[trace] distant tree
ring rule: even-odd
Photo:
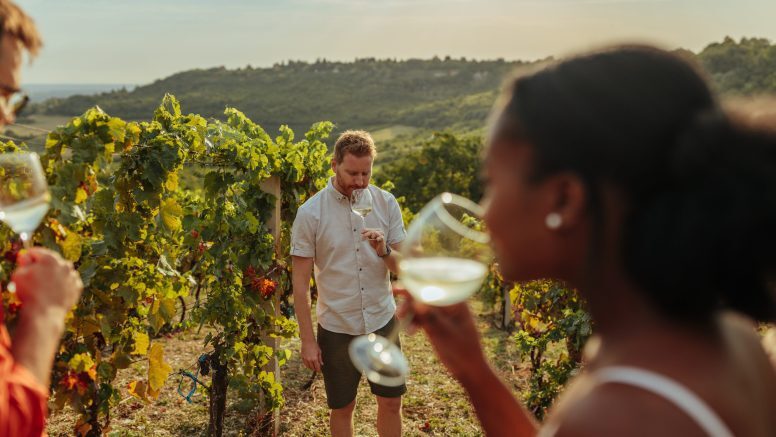
[[[727,36],[721,43],[713,43],[707,46],[698,56],[699,61],[708,72],[719,90],[723,93],[749,95],[760,93],[776,93],[776,45],[771,44],[770,40],[759,38],[743,38],[738,42]]]
[[[477,136],[459,136],[449,133],[435,133],[432,138],[424,142],[419,148],[410,151],[400,158],[381,168],[375,178],[379,186],[386,181],[392,181],[394,185],[393,195],[405,197],[405,207],[416,212],[437,194],[447,191],[462,195],[476,201],[482,197],[482,186],[479,180],[479,176],[482,145],[482,138]]]

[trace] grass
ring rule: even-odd
[[[483,435],[480,426],[464,392],[437,360],[423,334],[419,333],[412,336],[402,335],[402,345],[413,369],[407,383],[408,391],[403,400],[403,436],[449,435],[474,436]],[[177,392],[178,376],[172,374],[157,401],[147,404],[129,396],[126,387],[131,380],[144,377],[146,370],[144,363],[136,363],[133,367],[120,372],[115,384],[122,389],[123,400],[112,412],[111,428],[106,434],[112,436],[205,436],[208,422],[207,399],[201,394],[195,395],[193,403],[187,403]],[[282,382],[284,386],[286,403],[280,414],[280,435],[297,436],[328,436],[328,411],[322,378],[318,376],[308,391],[301,388],[310,378],[311,372],[303,366],[298,356],[299,339],[290,339],[285,344],[295,355],[282,369]],[[508,334],[493,327],[492,317],[478,301],[473,306],[483,338],[483,344],[491,361],[501,372],[503,379],[516,390],[523,386],[528,373],[520,363],[513,343]],[[203,350],[204,330],[198,334],[193,330],[168,338],[162,338],[165,348],[165,358],[175,371],[192,367]],[[358,394],[354,422],[354,433],[359,436],[376,436],[376,402],[363,379]],[[240,413],[235,407],[236,395],[231,393],[225,421],[225,435],[234,436],[250,435],[254,417]],[[71,409],[51,414],[47,430],[51,436],[72,436],[75,416]]]

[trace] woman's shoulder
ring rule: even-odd
[[[704,353],[705,348],[694,349],[691,344],[686,346],[694,353],[683,354],[680,350],[661,349],[657,358],[654,350],[650,350],[651,358],[627,363],[628,367],[605,367],[583,373],[569,386],[548,419],[548,425],[558,428],[555,435],[630,435],[634,433],[648,435],[704,435],[697,419],[691,419],[686,403],[681,399],[694,398],[709,412],[738,435],[773,435],[776,425],[772,412],[776,410],[776,372],[764,352],[754,326],[748,319],[732,314],[720,316],[721,340],[715,352]],[[659,385],[664,389],[653,389]]]
[[[549,417],[547,423],[550,428],[554,428],[554,436],[572,435],[576,436],[625,435],[705,435],[695,422],[687,416],[686,412],[678,408],[661,396],[635,385],[615,383],[602,383],[595,374],[588,373],[580,376],[564,395]]]
[[[727,342],[731,350],[732,358],[737,366],[747,372],[743,376],[748,376],[753,380],[762,384],[772,384],[773,390],[776,394],[776,368],[768,355],[762,338],[757,331],[757,325],[749,319],[734,312],[727,312],[721,318]]]

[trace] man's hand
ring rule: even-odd
[[[321,351],[319,345],[314,341],[308,341],[302,340],[301,354],[304,365],[309,369],[320,373],[323,364]]]
[[[387,245],[383,231],[379,229],[364,229],[361,233],[363,239],[367,240],[372,248],[375,250],[378,256],[384,256],[387,252]]]

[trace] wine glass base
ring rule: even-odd
[[[364,374],[371,382],[385,386],[398,386],[404,384],[406,380],[406,376],[409,372],[409,364],[399,348],[384,337],[372,334],[357,337],[350,343],[349,348],[350,357],[356,368]]]

